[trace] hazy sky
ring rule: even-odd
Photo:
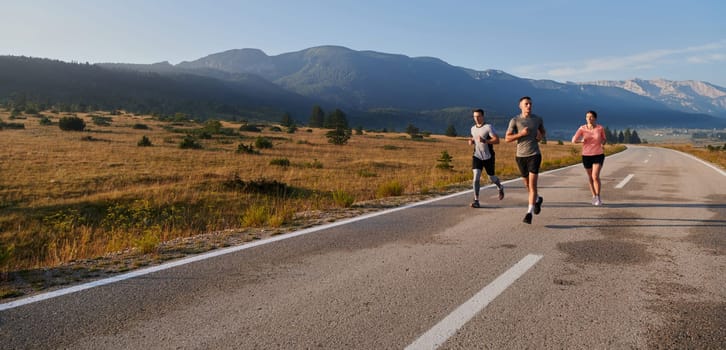
[[[437,57],[453,65],[479,70],[498,69],[521,77],[562,81],[621,80],[630,78],[684,80],[704,80],[726,88],[726,0],[651,1],[647,0],[456,1],[336,0],[193,1],[151,0],[0,0],[0,55],[20,55],[90,63],[103,62],[143,63],[191,61],[213,53],[240,48],[259,48],[271,56],[322,45],[340,45],[356,50],[369,50],[415,57],[426,56]]]

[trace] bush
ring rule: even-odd
[[[339,127],[326,133],[326,137],[328,138],[328,142],[337,145],[343,145],[347,143],[351,136],[351,130],[349,129]]]
[[[82,131],[85,129],[86,125],[84,120],[76,116],[72,116],[68,117],[61,117],[59,121],[59,128],[64,131]]]
[[[92,121],[95,125],[102,126],[109,126],[111,121],[111,119],[110,117],[106,117],[94,115],[93,117],[92,115]]]
[[[451,161],[453,160],[453,157],[449,155],[447,151],[445,149],[441,154],[439,158],[438,160],[437,158],[438,165],[437,163],[436,168],[448,170],[452,169]]]
[[[271,160],[269,164],[272,165],[282,166],[286,167],[290,165],[290,163],[289,159],[285,158],[275,158]]]
[[[255,147],[259,149],[269,149],[273,147],[273,146],[272,142],[268,139],[264,137],[258,137],[255,142]]]
[[[147,136],[143,135],[140,141],[138,141],[137,146],[142,147],[147,147],[152,146],[152,144],[150,140]]]
[[[201,149],[203,148],[201,144],[192,136],[191,135],[187,135],[182,141],[180,144],[180,148],[185,149]]]
[[[245,124],[241,126],[240,126],[239,130],[241,131],[256,132],[261,132],[261,129],[254,125]]]
[[[259,154],[260,152],[255,150],[251,144],[250,145],[246,145],[242,143],[241,142],[238,146],[236,153],[255,154]]]
[[[378,188],[376,194],[378,198],[382,198],[392,196],[399,196],[403,194],[403,186],[399,182],[394,180],[387,183],[381,184]]]
[[[316,159],[312,160],[314,161],[305,164],[307,168],[322,169],[324,164]]]
[[[147,130],[150,129],[146,124],[138,123],[137,123],[132,126],[133,129],[143,130]]]
[[[341,207],[346,208],[350,207],[354,203],[355,199],[352,195],[343,190],[336,190],[332,192],[332,197],[336,205],[340,206]]]
[[[269,219],[271,215],[270,210],[267,206],[259,205],[252,205],[246,209],[240,220],[243,227],[259,227],[263,226]]]
[[[42,125],[52,125],[52,122],[48,117],[44,116],[39,120],[39,124]]]

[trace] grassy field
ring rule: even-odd
[[[704,147],[695,147],[690,144],[664,144],[658,146],[668,148],[691,154],[699,158],[719,166],[723,169],[726,169],[726,149],[715,149],[716,146],[712,146],[712,150]]]
[[[158,254],[167,243],[214,232],[243,241],[335,219],[325,213],[355,213],[361,210],[378,210],[393,198],[419,198],[468,188],[471,176],[471,148],[464,137],[431,136],[413,141],[407,134],[366,132],[361,135],[354,134],[346,145],[332,145],[325,136],[326,130],[301,127],[294,133],[275,131],[269,126],[261,126],[261,132],[240,131],[241,123],[214,122],[204,124],[163,122],[148,116],[121,115],[110,117],[105,113],[77,114],[87,123],[86,131],[62,131],[57,124],[62,114],[41,112],[51,123],[36,116],[9,117],[9,112],[0,110],[0,119],[7,124],[20,122],[24,128],[5,127],[0,133],[3,140],[0,156],[0,270],[6,272],[54,267],[82,259],[90,259],[120,252],[149,255]],[[579,146],[550,142],[543,146],[543,168],[550,169],[579,162]],[[497,173],[503,178],[515,178],[514,144],[497,145]],[[194,134],[201,149],[183,149],[179,146],[188,134]],[[453,156],[450,170],[436,168],[443,151]],[[150,147],[137,146],[144,135],[152,142]],[[263,143],[260,138],[270,142],[272,148],[259,148]],[[608,154],[623,147],[608,146]],[[238,152],[244,146],[253,153]]]

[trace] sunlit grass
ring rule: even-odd
[[[129,249],[152,253],[165,241],[217,231],[243,228],[283,227],[295,224],[296,214],[312,211],[343,210],[387,197],[438,193],[467,188],[471,179],[471,149],[465,138],[436,135],[417,141],[402,133],[367,133],[352,136],[347,145],[337,146],[327,142],[324,129],[301,129],[293,134],[272,131],[265,125],[261,132],[239,131],[241,124],[222,122],[234,133],[197,139],[202,149],[181,149],[186,134],[174,131],[199,129],[203,125],[191,123],[170,124],[145,116],[111,116],[108,125],[95,125],[87,115],[80,114],[90,130],[79,132],[61,131],[56,124],[62,115],[43,112],[54,125],[41,125],[42,119],[30,116],[21,120],[26,129],[0,130],[4,145],[0,149],[0,271],[53,266],[77,259],[91,258]],[[579,147],[552,143],[542,145],[545,169],[579,162]],[[514,158],[515,144],[496,145],[497,173],[503,179],[518,177]],[[444,150],[452,156],[450,170],[436,168],[437,161]],[[239,152],[240,144],[255,145],[254,152]],[[139,147],[138,142],[145,135],[153,146]],[[0,110],[0,118],[7,120],[8,112]],[[133,127],[141,124],[148,128]]]

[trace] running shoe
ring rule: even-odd
[[[594,205],[598,205],[596,204],[597,200],[597,196],[593,196],[592,199],[591,204]]]
[[[601,206],[602,204],[602,202],[598,195],[593,203],[593,205],[597,206]]]
[[[480,208],[480,205],[478,200],[474,200],[471,204],[470,206],[473,208]]]
[[[498,199],[501,200],[504,198],[504,190],[503,186],[499,186],[498,189]]]
[[[523,222],[527,224],[531,224],[532,220],[532,215],[531,213],[527,213],[524,218],[523,221]]]
[[[538,199],[536,201],[534,209],[534,214],[537,215],[539,214],[541,210],[541,206],[543,202],[543,197],[539,196],[538,195]]]

